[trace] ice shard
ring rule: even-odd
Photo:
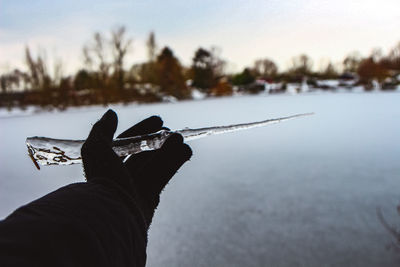
[[[145,151],[159,149],[168,137],[174,133],[180,133],[184,138],[185,142],[212,135],[221,134],[259,127],[300,117],[312,115],[314,113],[305,113],[290,116],[248,123],[192,129],[188,128],[173,131],[163,130],[151,134],[124,138],[114,139],[112,143],[112,147],[116,154],[120,156],[127,156]],[[28,149],[28,153],[38,170],[40,165],[68,165],[82,163],[81,154],[81,147],[85,140],[68,140],[34,136],[26,138],[26,144]]]

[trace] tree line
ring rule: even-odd
[[[359,53],[354,52],[345,57],[340,70],[331,61],[317,71],[313,70],[313,60],[304,54],[292,58],[290,67],[282,72],[273,60],[266,58],[256,60],[252,66],[244,68],[240,73],[226,74],[226,61],[221,58],[219,49],[215,48],[208,49],[200,47],[194,53],[191,65],[187,67],[181,64],[170,47],[158,48],[154,32],[150,33],[147,40],[147,62],[127,66],[126,61],[127,57],[132,51],[132,39],[128,37],[125,27],[116,27],[107,36],[99,32],[95,33],[92,38],[83,48],[84,67],[72,75],[63,75],[63,62],[59,60],[50,67],[46,60],[46,55],[43,51],[34,56],[28,46],[25,50],[26,71],[16,69],[0,76],[0,106],[6,107],[36,105],[43,107],[63,109],[72,106],[138,101],[136,102],[154,102],[175,99],[191,99],[193,90],[197,90],[208,96],[220,96],[231,95],[236,89],[246,93],[256,93],[263,90],[265,86],[256,81],[283,84],[277,92],[285,91],[285,83],[300,82],[306,77],[311,85],[318,79],[356,79],[357,84],[363,84],[368,91],[373,81],[383,85],[384,89],[399,83],[400,65],[400,42],[385,55],[379,49],[375,49],[368,57],[362,57]]]

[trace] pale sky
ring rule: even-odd
[[[321,63],[330,60],[340,63],[346,54],[356,50],[366,57],[373,48],[380,47],[386,52],[400,41],[400,0],[246,0],[200,0],[192,1],[176,0],[168,1],[164,0],[108,1],[70,0],[66,1],[42,0],[0,0],[0,73],[18,67],[24,68],[24,46],[29,45],[34,53],[44,47],[47,51],[49,61],[53,58],[61,58],[66,66],[66,73],[72,73],[82,66],[82,46],[90,40],[96,30],[107,34],[110,29],[119,25],[126,25],[129,34],[133,39],[133,51],[127,62],[127,66],[146,60],[145,41],[150,31],[155,31],[159,47],[170,46],[183,64],[189,65],[196,49],[201,46],[207,48],[216,46],[222,49],[221,57],[228,61],[230,71],[240,71],[243,67],[252,65],[255,59],[267,57],[273,59],[281,69],[286,69],[292,57],[304,53],[312,56],[316,70]]]

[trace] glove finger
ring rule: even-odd
[[[153,151],[146,151],[136,154],[130,156],[124,163],[125,166],[132,175],[133,177],[133,173],[134,173],[141,169],[149,163],[154,157],[157,153],[159,151],[155,150],[151,150]]]
[[[110,145],[113,139],[113,136],[117,127],[118,121],[117,115],[113,110],[109,109],[102,117],[99,121],[96,122],[92,128],[86,141],[85,140],[86,145],[85,149],[93,148],[92,146],[96,147],[98,143],[104,143]]]
[[[158,116],[152,116],[136,124],[127,130],[120,134],[117,138],[123,138],[152,133],[161,130],[163,123],[162,119]]]
[[[183,143],[183,137],[179,134],[173,134],[168,138],[160,149],[156,151],[156,152],[152,158],[144,167],[133,174],[134,179],[138,186],[141,186],[137,190],[142,193],[143,196],[147,196],[151,198],[147,200],[153,203],[154,209],[158,203],[158,197],[162,190],[172,177],[185,162],[189,160],[192,155],[192,151],[188,145]]]
[[[142,169],[148,162],[152,160],[157,153],[156,149],[151,151],[146,151],[128,156],[126,161],[123,161],[125,166],[133,178],[133,173],[137,172],[137,171]],[[166,127],[161,127],[161,130],[165,130],[170,131],[170,129]]]
[[[86,177],[88,181],[94,178],[101,178],[114,179],[117,183],[122,184],[128,182],[126,170],[124,170],[123,163],[111,148],[111,144],[115,130],[116,130],[118,121],[116,113],[112,110],[108,110],[99,121],[95,123],[87,139],[81,149],[82,160]],[[119,177],[118,181],[113,177]]]

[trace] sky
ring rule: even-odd
[[[71,74],[83,66],[82,47],[91,40],[94,32],[99,31],[109,35],[110,30],[121,25],[126,26],[129,35],[133,40],[132,50],[125,65],[146,61],[145,41],[150,31],[154,31],[159,48],[169,46],[183,64],[190,65],[195,50],[200,47],[209,48],[214,46],[220,48],[220,56],[228,62],[228,71],[239,71],[246,66],[251,66],[257,58],[269,58],[275,61],[282,71],[290,66],[291,58],[305,52],[314,59],[314,69],[321,68],[329,59],[338,64],[349,52],[358,51],[366,57],[375,47],[381,47],[385,53],[400,41],[400,0],[253,0],[194,0],[190,1],[176,0],[137,0],[133,1],[79,0],[0,0],[0,73],[11,70],[16,67],[24,68],[24,47],[28,45],[34,53],[46,49],[49,64],[55,59],[61,59],[64,63],[64,71]]]

